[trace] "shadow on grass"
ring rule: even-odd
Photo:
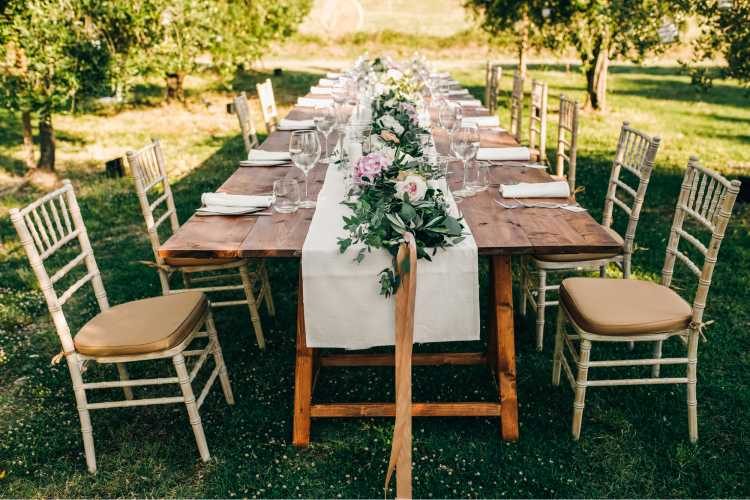
[[[234,76],[231,83],[231,89],[236,92],[245,91],[249,96],[253,96],[257,95],[256,88],[256,84],[264,82],[267,78],[271,79],[277,104],[284,105],[295,103],[298,96],[304,95],[309,91],[310,87],[315,85],[319,79],[325,76],[325,72],[315,73],[287,70],[282,70],[282,74],[278,76],[274,75],[273,71],[238,71]]]

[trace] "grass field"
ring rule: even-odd
[[[301,451],[290,445],[297,265],[281,259],[270,263],[279,317],[264,319],[269,349],[258,352],[243,309],[221,310],[216,316],[238,405],[228,408],[215,390],[201,409],[213,462],[200,464],[184,409],[178,406],[103,411],[92,415],[100,472],[92,477],[86,471],[71,385],[65,365],[49,365],[59,345],[35,280],[7,218],[7,209],[29,202],[43,192],[44,186],[28,185],[0,201],[0,477],[0,497],[188,496],[202,497],[380,497],[392,425],[389,420],[370,419],[315,422],[312,447]],[[569,439],[572,391],[550,386],[552,336],[549,328],[543,353],[533,349],[533,318],[516,317],[521,435],[519,443],[501,443],[496,419],[415,419],[415,496],[425,497],[749,497],[750,424],[745,414],[750,404],[750,287],[750,207],[739,204],[722,249],[706,316],[716,321],[701,346],[698,387],[700,442],[688,443],[684,387],[605,388],[589,391],[580,443]],[[145,143],[151,135],[163,139],[180,217],[184,221],[198,205],[199,194],[216,188],[232,171],[244,152],[234,117],[223,112],[229,97],[209,76],[189,79],[190,108],[149,106],[159,90],[145,85],[137,90],[145,103],[118,113],[108,111],[56,118],[60,150],[59,177],[73,178],[111,304],[161,293],[154,271],[137,262],[152,258],[131,179],[105,179],[101,162]],[[585,113],[582,118],[578,182],[585,190],[578,199],[599,218],[618,129],[623,120],[664,139],[636,238],[634,273],[640,279],[658,279],[681,174],[689,154],[698,154],[706,165],[735,176],[750,170],[750,108],[745,90],[723,83],[708,94],[696,93],[675,67],[636,67],[624,65],[612,68],[609,114]],[[488,375],[482,368],[415,368],[414,399],[431,400],[493,398]],[[381,400],[392,396],[392,377],[387,369],[341,369],[323,372],[317,391],[321,400]],[[0,129],[0,181],[14,184],[21,175],[17,117],[2,114]],[[273,79],[283,110],[321,75],[324,65],[297,60],[293,70]],[[549,81],[551,97],[561,92],[582,98],[583,80],[578,72],[554,66],[537,66],[531,75]],[[452,61],[451,70],[476,96],[481,96],[483,71],[479,63]],[[67,312],[76,327],[96,311],[91,297],[71,305]],[[240,74],[233,83],[234,90],[249,90],[268,73]],[[677,283],[687,296],[695,287],[685,273]],[[154,374],[152,365],[133,368],[135,375]],[[107,368],[93,367],[89,376],[114,373]]]

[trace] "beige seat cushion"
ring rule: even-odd
[[[164,261],[167,265],[174,267],[182,267],[205,266],[227,264],[235,261],[238,259],[228,258],[201,258],[179,257],[175,257],[173,258],[165,258]]]
[[[686,328],[692,319],[692,307],[675,292],[669,288],[653,282],[631,279],[569,278],[562,281],[560,289],[560,299],[571,316],[579,326],[587,332],[603,335],[628,335],[667,332]]]
[[[196,328],[207,310],[209,304],[204,293],[191,291],[165,296],[155,297],[126,303],[115,306],[99,314],[82,327],[74,339],[75,348],[80,353],[91,356],[112,356],[146,354],[166,350],[176,346]]]
[[[618,252],[599,253],[581,253],[561,254],[541,255],[535,256],[536,259],[548,262],[576,262],[596,260],[614,257],[622,253]],[[601,226],[619,245],[624,245],[624,239],[612,228]]]

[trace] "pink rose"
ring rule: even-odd
[[[428,186],[424,178],[419,175],[413,174],[409,174],[404,179],[397,182],[395,186],[396,192],[399,198],[402,198],[405,193],[410,202],[415,202],[423,199],[427,191]]]
[[[361,182],[364,177],[371,182],[380,175],[382,171],[390,166],[392,162],[388,160],[385,156],[378,152],[374,152],[360,158],[355,167],[355,178],[357,182]]]

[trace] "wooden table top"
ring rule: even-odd
[[[502,199],[494,186],[485,191],[460,203],[460,208],[482,255],[507,255],[593,252],[618,250],[622,247],[586,212],[573,213],[565,210],[536,208],[506,209],[494,202]],[[159,248],[161,257],[299,257],[314,211],[310,209],[301,209],[292,214],[274,214],[267,216],[193,216]],[[290,166],[270,167],[239,167],[217,190],[233,194],[271,194],[274,180],[287,177],[303,180],[300,170]],[[551,176],[544,170],[521,167],[494,165],[490,168],[490,184],[549,181]],[[515,139],[506,132],[484,128],[481,132],[481,147],[517,146]],[[269,136],[260,147],[270,151],[287,151],[290,132],[277,130]],[[325,165],[318,165],[310,173],[310,195],[315,198],[323,183],[326,169]],[[313,109],[296,107],[289,113],[288,118],[298,120],[312,118]],[[438,130],[434,130],[437,149],[442,153],[447,153],[447,137]],[[465,116],[488,115],[484,108],[469,108],[464,111]],[[452,179],[451,184],[457,183],[459,179]]]

